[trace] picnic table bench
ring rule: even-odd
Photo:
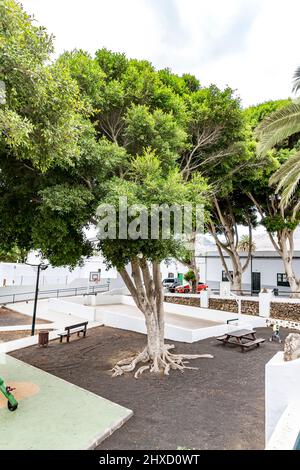
[[[243,329],[245,330],[239,330],[227,333],[222,336],[215,338],[219,341],[223,342],[223,345],[228,344],[232,344],[241,347],[243,353],[245,349],[247,349],[253,346],[259,347],[261,343],[265,342],[265,338],[256,338],[256,330],[249,330]]]
[[[78,338],[79,337],[81,332],[83,333],[83,337],[86,337],[86,334],[88,321],[84,322],[67,326],[63,332],[57,334],[60,336],[60,341],[61,343],[64,337],[68,338],[67,339],[67,342],[69,342],[70,338],[71,335],[77,333]]]

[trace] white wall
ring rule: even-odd
[[[267,445],[279,422],[280,418],[288,406],[289,405],[294,402],[299,402],[300,398],[300,359],[286,362],[283,359],[283,352],[279,352],[266,364],[265,371],[265,418],[266,425],[265,429],[266,433],[266,443]],[[300,431],[300,420],[299,423],[298,421]]]
[[[78,267],[71,271],[67,268],[54,268],[50,266],[46,270],[41,272],[40,277],[40,286],[55,285],[66,285],[71,283],[78,279],[84,279],[88,280],[90,272],[101,270],[101,278],[117,278],[117,273],[115,269],[106,270],[106,266],[101,258],[98,259],[92,258],[88,260],[82,267]],[[6,281],[7,286],[12,285],[19,286],[34,285],[36,281],[36,268],[22,263],[0,263],[0,287],[2,287]],[[31,256],[30,262],[35,263],[41,262]]]
[[[252,272],[261,272],[261,287],[271,288],[278,287],[280,291],[289,291],[289,287],[277,286],[277,273],[283,273],[285,272],[283,263],[281,258],[269,258],[267,255],[262,258],[253,257],[252,264]],[[222,272],[224,269],[221,261],[219,257],[209,257],[205,258],[201,258],[201,263],[202,271],[200,268],[200,274],[201,280],[208,283],[211,288],[219,288],[219,285],[222,279]],[[251,266],[250,263],[247,269],[243,274],[243,288],[249,290],[251,286]],[[300,259],[296,258],[295,257],[294,264],[295,273],[300,277]],[[229,258],[225,258],[229,269],[232,270],[232,264]],[[270,253],[270,257],[275,254]],[[246,261],[243,258],[243,263]]]
[[[61,312],[65,314],[69,314],[83,319],[89,321],[95,321],[95,308],[91,307],[92,306],[87,306],[73,302],[68,301],[59,299],[49,299],[48,303],[48,307],[49,311]]]

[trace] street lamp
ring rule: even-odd
[[[31,336],[34,336],[35,328],[36,316],[38,297],[39,287],[40,271],[46,270],[48,267],[49,266],[42,263],[41,263],[37,265],[29,264],[31,263],[26,263],[27,265],[38,268],[37,269],[37,275],[36,284],[35,295],[33,312],[32,323]]]
[[[252,247],[249,249],[251,249],[250,258],[250,262],[251,278],[251,297],[253,294],[253,260],[252,251]]]

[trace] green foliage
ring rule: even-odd
[[[245,189],[253,194],[265,215],[264,219],[262,223],[270,233],[275,233],[285,229],[294,230],[299,223],[296,208],[299,201],[299,192],[297,189],[297,182],[294,177],[298,177],[297,163],[299,156],[299,143],[298,136],[296,135],[278,142],[275,147],[267,152],[264,158],[260,158],[261,166],[248,180]],[[292,106],[290,100],[281,100],[277,101],[273,101],[249,108],[245,113],[253,127],[257,126],[255,133],[257,135],[270,125],[276,116],[287,116],[287,112]],[[281,192],[281,203],[272,201],[276,192]],[[293,186],[282,190],[286,183],[293,181]],[[280,206],[284,202],[285,209],[283,216]]]
[[[84,51],[80,50],[75,50],[71,52],[66,52],[60,56],[57,62],[68,68],[70,74],[76,81],[83,97],[91,107],[91,110],[98,108],[103,104],[103,95],[104,81],[106,76],[103,70],[97,61],[92,59],[90,55]]]
[[[54,212],[61,214],[67,214],[73,211],[79,211],[83,208],[91,201],[93,197],[91,193],[88,189],[83,186],[72,187],[72,186],[65,184],[56,185],[46,188],[39,193],[42,199],[42,210]]]
[[[0,7],[0,79],[5,85],[5,101],[0,107],[0,154],[10,154],[11,158],[28,162],[35,167],[45,171],[53,165],[57,164],[64,166],[72,164],[79,154],[79,149],[77,145],[78,129],[78,113],[82,107],[79,98],[78,87],[62,64],[46,65],[52,51],[52,39],[43,28],[34,26],[31,18],[23,11],[21,6],[12,0],[2,0]]]
[[[300,103],[293,103],[273,113],[268,117],[263,120],[256,130],[256,134],[260,141],[259,144],[258,151],[259,155],[264,156],[268,150],[272,149],[275,145],[280,143],[292,135],[300,132]]]
[[[126,196],[130,202],[147,204],[204,203],[210,211],[207,192],[217,189],[222,191],[222,197],[237,190],[236,161],[242,163],[249,160],[252,154],[244,143],[246,139],[242,112],[239,101],[229,87],[222,91],[213,85],[204,89],[193,75],[185,74],[180,77],[169,70],[156,71],[150,62],[126,58],[124,54],[114,53],[105,49],[98,50],[94,57],[81,50],[66,52],[54,63],[48,62],[52,49],[52,39],[43,28],[36,28],[31,20],[14,1],[1,2],[0,37],[0,78],[5,84],[5,103],[0,105],[0,124],[2,131],[0,143],[0,243],[6,250],[13,245],[38,249],[55,265],[66,264],[75,265],[82,257],[92,253],[92,248],[85,236],[85,228],[95,221],[96,208],[104,201],[116,204],[119,196]],[[144,240],[110,242],[103,240],[103,249],[109,261],[124,266],[131,257],[141,252],[149,259],[161,260],[178,252],[178,244],[175,239],[149,242]],[[196,157],[197,169],[185,180],[177,165],[194,146],[198,135],[217,128],[219,134],[214,141],[202,146]],[[208,164],[203,164],[216,153],[234,145],[227,155]],[[245,207],[242,203],[234,208],[242,217]]]
[[[132,154],[139,154],[148,146],[155,150],[166,165],[172,165],[177,157],[177,152],[184,144],[186,137],[185,132],[180,128],[171,114],[167,114],[157,108],[152,114],[147,106],[137,105],[129,108],[125,120],[125,129],[124,133],[126,141],[128,142],[127,149]]]
[[[97,51],[95,57],[98,64],[105,74],[107,81],[116,80],[114,79],[119,79],[121,75],[125,73],[128,65],[128,60],[124,54],[118,53],[114,53],[104,48]]]
[[[294,198],[299,198],[300,167],[300,153],[299,151],[296,153],[290,152],[290,158],[280,167],[276,173],[271,176],[270,183],[272,185],[277,185],[276,191],[281,193],[282,198],[281,203],[286,208],[292,203]]]
[[[267,117],[272,113],[287,106],[292,103],[290,99],[285,100],[281,100],[269,101],[262,103],[258,105],[248,107],[244,112],[247,123],[249,124],[252,130],[253,130]]]
[[[193,270],[189,270],[186,274],[185,272],[184,279],[188,282],[194,283],[196,280],[196,276]]]
[[[27,254],[28,254],[26,250],[23,250],[16,246],[13,246],[10,251],[0,250],[0,262],[12,263],[23,262],[26,260]]]
[[[291,230],[295,230],[298,225],[300,221],[300,213],[298,216],[296,220],[285,219],[280,215],[278,214],[270,216],[266,216],[263,220],[262,223],[265,227],[268,232],[273,233],[279,232],[285,229]]]
[[[151,226],[150,213],[153,203],[160,206],[164,204],[171,206],[176,203],[182,206],[186,202],[191,200],[191,196],[190,183],[185,182],[179,169],[175,167],[169,170],[168,173],[163,169],[162,164],[153,151],[148,150],[142,155],[135,158],[132,162],[131,168],[125,181],[123,178],[113,178],[107,186],[107,191],[104,202],[114,206],[117,216],[117,221],[119,214],[119,196],[127,198],[128,205],[136,204],[141,205],[148,210],[148,217],[145,235],[145,239],[139,238],[135,240],[130,239],[126,240],[114,240],[104,239],[100,240],[100,247],[108,262],[122,270],[132,258],[141,254],[149,260],[156,261],[162,261],[163,259],[175,256],[180,244],[174,235],[174,227],[171,220],[170,239],[163,239],[161,232],[158,239],[151,239]],[[198,193],[202,193],[202,199],[204,195],[205,188],[199,184]],[[133,216],[128,218],[128,226],[138,215],[137,213]],[[139,229],[143,229],[141,224]]]

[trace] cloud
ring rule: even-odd
[[[187,32],[182,24],[178,9],[175,0],[145,0],[145,1],[155,14],[158,24],[160,32],[161,38],[164,44],[169,46],[173,49],[176,44],[177,48],[187,37]]]
[[[216,37],[216,40],[211,45],[206,53],[207,61],[209,62],[216,61],[219,57],[236,54],[243,54],[247,46],[247,42],[251,31],[251,28],[258,14],[257,6],[257,2],[253,0],[248,2],[238,5],[233,17],[228,22],[225,29],[220,36]]]
[[[203,0],[33,0],[22,0],[25,9],[32,14],[56,36],[56,49],[58,53],[66,49],[83,48],[93,53],[101,47],[124,52],[130,57],[149,60],[158,68],[168,67],[178,74],[187,72],[195,74],[203,84],[215,83],[222,88],[227,84],[236,89],[242,98],[244,105],[254,104],[261,101],[289,96],[293,72],[300,63],[299,45],[300,41],[300,29],[298,25],[300,14],[300,0]]]

